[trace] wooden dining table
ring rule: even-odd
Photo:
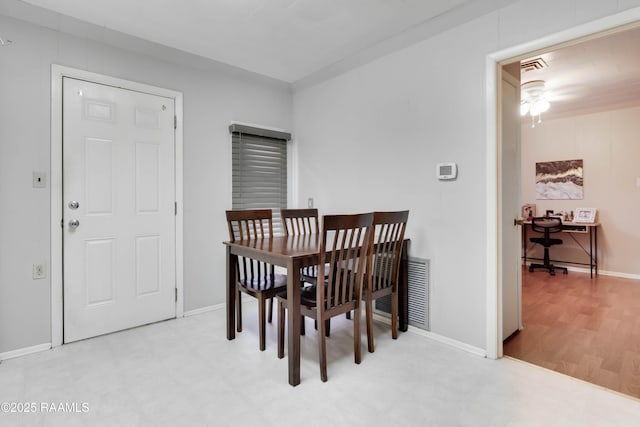
[[[269,263],[286,269],[287,277],[287,304],[288,314],[287,319],[288,377],[290,385],[295,386],[300,383],[300,337],[301,321],[300,298],[300,272],[302,267],[317,265],[319,260],[319,253],[321,236],[316,234],[293,236],[275,236],[263,239],[240,240],[233,242],[224,242],[226,249],[226,302],[227,340],[235,340],[236,326],[236,305],[237,291],[236,287],[237,267],[237,257],[242,256]],[[400,268],[400,274],[398,291],[399,295],[399,328],[402,332],[408,329],[408,321],[407,250],[407,241],[405,241]]]

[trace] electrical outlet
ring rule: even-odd
[[[314,199],[312,198],[308,198],[308,208],[313,208],[314,206]]]
[[[33,264],[33,279],[42,279],[46,278],[46,273],[45,264]]]

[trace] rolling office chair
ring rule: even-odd
[[[534,217],[531,224],[532,230],[538,232],[543,233],[543,237],[533,237],[529,239],[531,242],[541,244],[544,248],[544,257],[543,264],[532,263],[529,267],[529,272],[533,272],[536,268],[540,268],[548,270],[549,274],[553,276],[556,269],[563,271],[563,274],[568,274],[567,268],[563,267],[557,267],[550,263],[549,252],[549,247],[555,245],[564,244],[561,239],[550,237],[551,233],[561,232],[563,229],[561,217]]]

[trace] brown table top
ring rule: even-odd
[[[230,247],[231,252],[236,255],[242,255],[251,257],[269,262],[275,265],[286,266],[288,261],[293,258],[298,259],[308,258],[310,263],[319,256],[320,239],[319,235],[314,234],[312,235],[288,236],[275,236],[263,239],[256,239],[242,240],[233,242],[227,241],[223,243]]]

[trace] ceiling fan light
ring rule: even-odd
[[[530,114],[533,116],[538,115],[543,112],[547,111],[550,107],[550,103],[548,101],[544,100],[540,100],[532,104],[530,108]]]
[[[525,103],[521,103],[520,108],[520,115],[523,116],[524,116],[529,112],[530,104],[526,102]]]
[[[539,111],[540,112],[546,112],[550,107],[550,102],[544,99],[537,103]]]

